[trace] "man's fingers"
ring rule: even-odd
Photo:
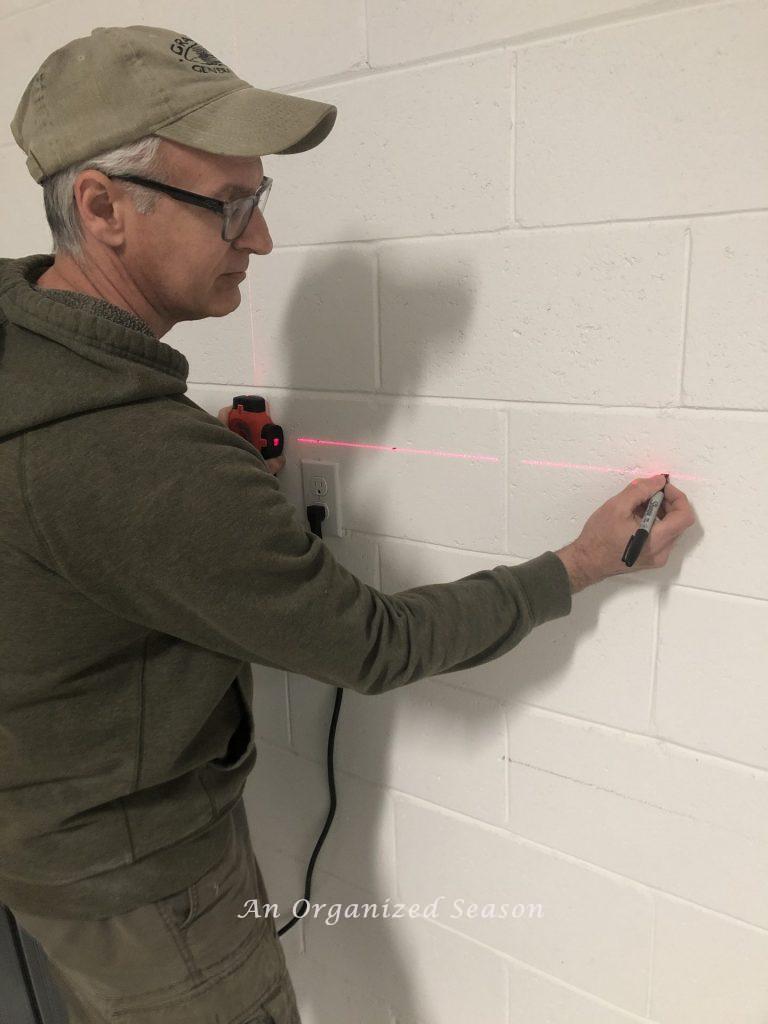
[[[685,494],[671,483],[668,483],[664,489],[665,493],[664,501],[664,505],[669,509],[687,502],[687,498]]]
[[[662,521],[658,516],[651,530],[651,537],[655,538],[655,546],[663,548],[672,543],[694,522],[695,518],[687,500],[682,504],[678,503],[667,511]]]
[[[635,513],[639,505],[644,509],[652,495],[663,488],[666,482],[664,474],[648,478],[638,478],[634,480],[617,496],[625,510],[628,514]]]

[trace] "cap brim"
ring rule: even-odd
[[[270,154],[289,154],[307,151],[319,145],[329,134],[336,120],[337,107],[322,102],[246,86],[221,96],[173,121],[154,130],[154,134],[207,152],[235,156],[260,156]]]

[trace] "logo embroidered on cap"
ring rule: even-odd
[[[190,62],[193,70],[202,73],[232,73],[230,68],[225,65],[201,45],[188,37],[177,37],[170,47],[171,52],[180,55],[179,59]]]

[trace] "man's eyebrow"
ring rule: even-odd
[[[255,192],[252,186],[239,183],[229,183],[219,187],[213,195],[218,196],[233,195],[238,194],[244,196],[252,195]],[[264,174],[261,178],[263,182]]]

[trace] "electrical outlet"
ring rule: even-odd
[[[311,460],[301,460],[303,504],[303,514],[306,521],[306,507],[313,504],[322,504],[326,506],[326,518],[321,522],[322,537],[329,536],[341,537],[341,522],[339,464]]]

